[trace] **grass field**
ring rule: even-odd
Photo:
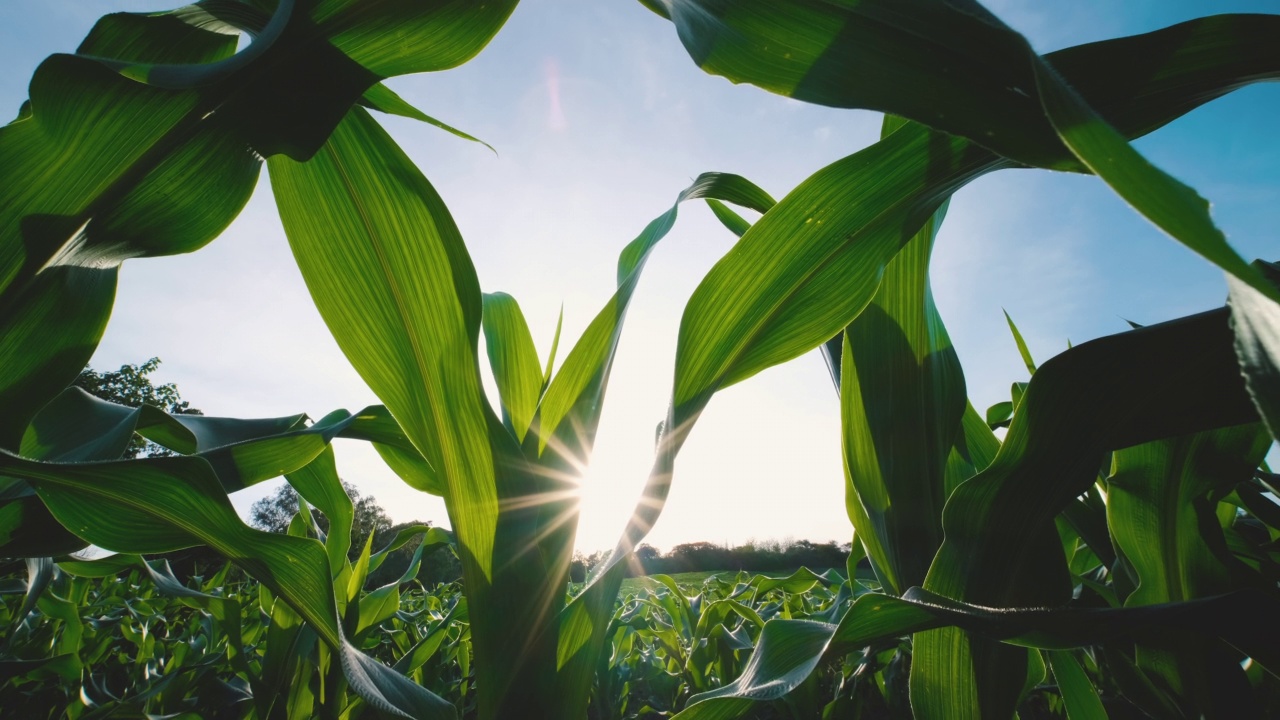
[[[679,584],[696,590],[709,578],[719,575],[729,579],[736,575],[738,571],[728,570],[721,571],[702,571],[670,574],[670,577]],[[628,578],[624,580],[621,589],[621,594],[633,593],[642,588],[654,589],[662,585],[648,576]],[[794,568],[786,571],[764,572],[750,572],[749,575],[763,575],[768,577],[781,578],[787,577],[794,573],[798,568]],[[817,574],[825,573],[829,568],[810,568]],[[839,574],[844,575],[844,568],[834,568]]]

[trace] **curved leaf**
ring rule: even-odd
[[[952,601],[914,587],[901,597],[870,593],[857,598],[838,625],[802,620],[770,620],[764,627],[752,657],[737,680],[721,688],[692,696],[686,709],[676,715],[679,720],[728,720],[745,716],[756,701],[780,698],[801,684],[825,658],[839,657],[876,642],[946,626],[955,626],[990,638],[1032,647],[1060,650],[1104,643],[1132,642],[1135,638],[1157,644],[1171,636],[1201,635],[1221,637],[1270,668],[1280,659],[1274,649],[1274,632],[1269,629],[1257,633],[1253,630],[1280,607],[1280,598],[1273,592],[1247,591],[1184,602],[1134,608],[996,609]],[[916,714],[924,708],[913,703]]]
[[[1037,97],[1034,63],[1026,56],[1026,41],[974,0],[866,0],[856,3],[793,0],[782,4],[765,0],[642,0],[647,6],[672,21],[686,50],[703,70],[801,100],[830,106],[869,109],[896,114],[981,144],[1002,155],[1030,165],[1063,169],[1079,168],[1076,159],[1056,134]],[[1148,115],[1130,124],[1116,121],[1136,104],[1148,103],[1159,117],[1182,105],[1177,115],[1224,92],[1194,71],[1225,60],[1241,78],[1275,75],[1280,68],[1280,52],[1270,40],[1280,28],[1278,16],[1241,14],[1201,18],[1150,33],[1088,44],[1050,54],[1045,57],[1104,117],[1130,135],[1147,133],[1163,123]],[[1145,84],[1153,93],[1136,92]]]
[[[765,213],[776,203],[766,192],[741,176],[706,172],[679,194],[671,209],[653,220],[620,254],[617,271],[618,288],[613,297],[590,324],[546,389],[535,426],[539,437],[538,455],[542,455],[551,439],[555,438],[554,452],[541,458],[541,465],[564,472],[576,472],[586,460],[593,442],[603,399],[626,311],[650,251],[673,227],[681,203],[687,199],[705,198],[730,202]],[[603,646],[614,602],[623,578],[622,560],[659,514],[665,486],[652,479],[639,506],[643,511],[632,518],[618,547],[587,587],[561,613],[557,654],[558,664],[557,680],[567,716],[585,713],[592,675]],[[558,504],[575,519],[577,512],[572,495]],[[562,559],[567,567],[569,541]]]
[[[119,462],[43,463],[0,453],[0,468],[5,474],[21,478],[32,484],[58,521],[98,546],[124,553],[157,553],[206,544],[234,561],[296,609],[329,643],[339,644],[336,610],[323,549],[315,541],[253,530],[241,522],[208,463],[198,458],[161,458]]]
[[[1072,586],[1052,518],[1093,484],[1103,452],[1163,437],[1248,422],[1255,418],[1235,363],[1225,309],[1111,336],[1077,346],[1039,366],[993,464],[953,492],[942,517],[946,538],[930,569],[925,588],[945,596],[992,607],[1057,606],[1069,600]],[[972,688],[971,663],[988,661],[970,658],[959,630],[940,630],[915,636],[912,687],[913,708],[929,707],[941,712],[965,712],[953,694],[956,687]],[[1017,695],[997,700],[973,696],[984,714],[1011,712]],[[1006,651],[1010,663],[1019,662]]]

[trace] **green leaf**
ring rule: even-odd
[[[207,453],[216,449],[304,429],[306,416],[300,415],[279,418],[246,420],[195,415],[169,414],[151,406],[128,407],[96,398],[78,387],[69,387],[43,408],[24,433],[21,454],[34,459],[64,461],[110,460],[119,459],[131,435],[136,432],[165,447],[183,454]]]
[[[555,631],[546,628],[543,600],[564,593],[557,585],[559,574],[541,554],[531,553],[530,538],[536,538],[545,483],[543,477],[525,471],[518,447],[490,409],[479,379],[477,345],[481,322],[481,294],[466,248],[442,200],[408,158],[362,108],[354,108],[318,154],[305,164],[274,157],[268,165],[286,233],[312,297],[343,352],[441,479],[450,520],[458,540],[469,601],[477,619],[471,627],[478,659],[480,717],[491,718],[506,712],[504,703],[551,702]],[[512,642],[526,644],[525,653],[509,653]]]
[[[628,305],[650,252],[674,225],[680,204],[686,200],[704,198],[720,199],[764,212],[775,204],[772,198],[760,188],[740,176],[718,173],[705,173],[679,194],[672,208],[649,223],[641,234],[624,248],[619,258],[617,271],[618,287],[612,299],[593,320],[570,352],[548,388],[539,411],[540,455],[567,417],[574,426],[573,435],[560,433],[573,452],[581,452],[583,460],[593,440],[603,396]]]
[[[1025,341],[1022,335],[1007,311],[1004,311],[1004,315],[1011,333],[1012,334],[1019,353],[1028,371],[1028,375],[1034,375],[1036,369],[1036,365],[1032,357]]]
[[[514,298],[504,293],[484,294],[483,326],[488,356],[498,388],[502,406],[504,423],[509,427],[518,442],[523,441],[537,410],[543,387],[543,375],[536,348],[523,314]]]
[[[462,240],[442,200],[409,159],[364,110],[356,108],[348,116],[322,150],[307,164],[274,157],[269,163],[274,192],[289,241],[311,295],[344,354],[398,422],[415,447],[442,476],[451,521],[479,579],[492,577],[498,500],[486,421],[487,405],[480,384],[475,350],[481,319],[481,298],[475,274]]]
[[[1077,346],[1041,365],[1034,377],[993,464],[953,492],[943,514],[945,540],[930,569],[924,588],[939,594],[988,607],[1055,607],[1071,599],[1071,580],[1052,519],[1094,483],[1102,453],[1164,437],[1253,421],[1254,417],[1234,359],[1225,309],[1103,338]],[[931,708],[942,714],[961,707],[954,694],[956,687],[969,687],[971,668],[983,660],[969,657],[959,630],[941,630],[915,636],[911,692],[915,709]],[[1010,713],[1017,694],[1000,699],[973,697],[984,713]]]
[[[351,425],[340,433],[340,437],[355,438],[370,441],[375,449],[392,470],[411,487],[438,496],[444,494],[444,484],[439,474],[424,458],[383,405],[367,407],[358,413]]]
[[[967,403],[963,372],[933,301],[927,276],[933,242],[945,213],[945,204],[886,266],[881,284],[868,305],[845,330],[841,385],[842,431],[848,514],[884,589],[896,594],[923,583],[930,561],[942,542],[941,514],[947,495],[946,468]]]
[[[1232,578],[1233,561],[1214,512],[1218,503],[1236,484],[1248,481],[1272,443],[1262,426],[1250,424],[1145,443],[1114,452],[1113,472],[1107,481],[1107,519],[1115,543],[1139,577],[1138,587],[1125,601],[1126,606],[1171,602],[1224,593],[1236,588]]]
[[[737,236],[741,237],[751,225],[751,224],[723,203],[713,198],[707,198],[705,201],[711,209],[716,217],[723,225]]]
[[[468,0],[444,0],[428,3],[411,0],[318,0],[309,15],[333,46],[373,73],[385,78],[404,74],[445,70],[462,64],[480,52],[501,28],[516,6],[518,0],[496,0],[477,4]]]
[[[348,564],[347,554],[350,547],[354,507],[350,498],[343,488],[337,472],[334,453],[331,446],[326,448],[308,464],[286,475],[286,480],[303,499],[318,508],[329,520],[329,530],[324,542],[332,578],[337,579]]]
[[[1096,691],[1080,664],[1070,651],[1053,651],[1048,653],[1049,661],[1067,710],[1068,720],[1105,720],[1108,716]]]
[[[680,203],[688,199],[715,198],[767,213],[775,201],[763,190],[741,176],[706,172],[678,195],[672,208],[649,223],[641,234],[623,249],[617,265],[618,288],[611,300],[589,325],[549,385],[541,405],[536,426],[540,444],[537,450],[542,465],[561,472],[581,472],[593,443],[603,399],[627,308],[650,251],[674,226]],[[585,713],[591,681],[605,641],[609,620],[625,569],[622,561],[661,511],[668,474],[656,469],[618,547],[596,577],[561,613],[557,653],[557,683],[567,717]],[[576,508],[572,504],[576,496],[567,496],[547,512],[564,512],[574,520],[560,522],[569,530],[576,526]],[[561,544],[565,567],[572,542],[572,534]],[[657,466],[674,460],[674,452],[661,451]],[[542,454],[554,437],[553,453]]]
[[[0,307],[0,367],[5,371],[0,377],[0,403],[6,410],[0,417],[0,448],[18,451],[26,427],[42,407],[73,380],[90,359],[105,329],[116,288],[118,269],[96,269],[73,267],[60,267],[45,272],[24,295],[16,299],[12,311]]]
[[[344,673],[348,682],[363,699],[379,711],[411,720],[454,720],[458,713],[452,704],[432,693],[403,675],[360,652],[352,645],[344,641],[339,653]]]
[[[1107,518],[1116,546],[1138,577],[1138,587],[1124,600],[1127,607],[1173,602],[1225,593],[1243,586],[1237,579],[1246,569],[1231,553],[1216,516],[1217,502],[1238,484],[1248,481],[1272,443],[1263,426],[1255,423],[1147,443],[1114,452],[1114,470],[1107,482]],[[1136,666],[1156,680],[1184,706],[1212,716],[1231,712],[1221,705],[1212,683],[1223,671],[1241,675],[1240,669],[1219,662],[1222,649],[1213,647],[1202,638],[1185,638],[1171,648],[1136,647]],[[1249,584],[1265,585],[1261,577]]]
[[[754,702],[782,697],[801,684],[826,659],[838,658],[872,644],[935,628],[955,626],[991,639],[1032,647],[1059,650],[1105,643],[1154,642],[1191,633],[1220,637],[1270,667],[1280,660],[1272,644],[1275,631],[1260,629],[1265,617],[1277,609],[1280,599],[1274,592],[1248,591],[1178,603],[1130,608],[994,609],[953,601],[913,587],[902,598],[869,592],[856,599],[838,625],[804,620],[769,620],[762,631],[757,646],[741,675],[733,682],[715,690],[692,696],[685,710],[675,716],[680,720],[729,720],[747,715]],[[913,701],[912,708],[916,714],[932,710]],[[1016,679],[1019,689],[1026,671]]]
[[[1236,351],[1250,396],[1274,438],[1280,437],[1280,307],[1265,295],[1239,280],[1228,275],[1229,301]],[[1280,268],[1271,263],[1256,261],[1257,268],[1274,282],[1280,281]]]
[[[469,618],[465,598],[459,598],[456,604],[429,630],[425,633],[421,640],[402,656],[394,665],[393,669],[405,675],[409,675],[420,667],[436,653],[443,641],[447,638],[449,629],[454,622],[466,622]]]
[[[0,166],[26,182],[8,185],[0,194],[0,317],[33,326],[52,310],[46,294],[72,276],[78,288],[60,300],[63,312],[78,304],[77,322],[37,343],[23,343],[24,362],[3,363],[16,388],[0,385],[0,398],[11,411],[0,428],[0,447],[15,449],[15,438],[41,405],[70,382],[96,346],[111,305],[116,266],[126,258],[191,252],[215,238],[241,210],[256,183],[260,156],[284,153],[301,159],[313,153],[355,101],[382,77],[400,72],[449,67],[470,58],[484,46],[509,15],[515,2],[433,5],[394,1],[306,3],[314,18],[295,11],[293,0],[282,0],[269,20],[248,6],[229,12],[212,4],[149,15],[114,14],[100,20],[75,56],[55,55],[41,64],[32,80],[29,100],[18,120],[0,130]],[[17,357],[21,332],[5,327],[0,362]],[[246,24],[256,38],[247,50],[234,55],[237,41],[228,23]],[[327,81],[319,86],[309,80],[322,75]],[[386,74],[377,76],[362,61]],[[348,48],[355,60],[334,47]]]
[[[831,106],[868,109],[896,114],[981,144],[1002,155],[1036,166],[1073,170],[1080,167],[1049,124],[1037,96],[1035,71],[1024,39],[976,2],[968,0],[866,0],[856,3],[834,3],[811,0],[777,3],[766,0],[643,0],[647,6],[672,21],[690,57],[706,71],[800,100]],[[1271,41],[1280,27],[1280,18],[1270,15],[1222,15],[1194,20],[1151,33],[1089,44],[1050,54],[1045,58],[1110,122],[1130,111],[1136,102],[1147,102],[1158,117],[1181,105],[1178,115],[1225,92],[1195,72],[1219,62],[1243,78],[1271,76],[1280,71],[1280,52]],[[1121,128],[1127,134],[1143,134],[1163,123],[1146,114]]]
[[[330,440],[354,421],[347,412],[339,410],[307,427],[305,415],[247,420],[196,415],[169,414],[149,406],[131,408],[97,399],[75,386],[64,391],[35,418],[23,438],[21,453],[29,458],[64,462],[117,459],[134,432],[173,450],[187,454],[198,454],[210,462],[227,492],[233,492],[302,467],[323,450]]]
[[[87,541],[107,549],[127,553],[157,553],[206,544],[231,559],[295,608],[327,642],[339,643],[335,605],[323,548],[314,541],[253,530],[241,522],[208,463],[198,458],[159,458],[124,462],[50,463],[31,461],[6,453],[0,454],[0,471],[29,482],[62,525],[69,527]]]
[[[427,123],[460,138],[483,145],[489,149],[497,156],[497,151],[490,145],[483,141],[425,114],[399,96],[384,84],[378,83],[371,88],[362,96],[361,104],[374,110],[389,114],[393,114]]]
[[[235,598],[211,595],[188,588],[175,577],[167,560],[162,560],[155,563],[133,555],[159,592],[177,598],[182,604],[208,612],[218,624],[227,638],[227,654],[231,665],[238,673],[242,673],[253,687],[258,679],[251,669],[245,657],[241,631],[241,605]]]
[[[26,558],[26,563],[28,578],[26,584],[26,589],[22,604],[13,615],[9,630],[10,635],[25,620],[27,616],[36,606],[38,600],[53,579],[54,565],[51,557],[40,557],[38,558]]]
[[[918,125],[897,131],[874,145],[816,172],[755,223],[711,270],[689,300],[681,325],[674,401],[677,408],[695,407],[713,392],[818,346],[848,324],[870,300],[887,264],[902,245],[919,230],[953,189],[993,166],[988,157],[959,140],[933,135]]]
[[[1280,292],[1231,248],[1222,232],[1217,228],[1209,214],[1209,203],[1189,187],[1155,167],[1130,146],[1126,139],[1097,114],[1046,62],[1041,61],[1028,49],[1036,75],[1036,85],[1047,116],[1063,141],[1077,157],[1130,205],[1166,233],[1232,275],[1244,281],[1273,300],[1280,300]]]
[[[227,58],[236,51],[239,31],[219,22],[196,5],[187,8],[161,13],[111,13],[100,18],[77,49],[78,54],[142,63],[209,63]]]
[[[986,412],[985,420],[989,427],[993,429],[1000,427],[1007,427],[1013,414],[1014,407],[1012,401],[1003,401],[990,406]]]
[[[749,662],[735,681],[719,689],[694,695],[685,710],[674,716],[680,720],[727,720],[744,716],[756,702],[780,698],[799,685],[812,671],[835,630],[833,625],[805,620],[775,621],[766,622]]]

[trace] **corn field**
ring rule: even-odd
[[[420,120],[473,140],[408,103],[382,82],[404,74],[449,71],[481,53],[516,8],[512,0],[203,0],[170,12],[104,15],[74,52],[49,55],[31,77],[28,100],[0,137],[0,555],[24,570],[0,581],[0,710],[12,717],[555,719],[612,718],[1236,718],[1280,716],[1279,478],[1264,463],[1280,422],[1280,265],[1243,259],[1214,224],[1206,199],[1144,158],[1129,142],[1248,84],[1280,78],[1280,15],[1222,14],[1044,54],[975,0],[640,0],[677,37],[697,69],[805,103],[885,113],[880,141],[817,170],[779,200],[739,174],[702,173],[618,252],[616,291],[577,339],[559,337],[542,358],[515,297],[483,292],[464,239],[439,193],[377,119],[387,114]],[[1010,400],[980,412],[969,402],[963,371],[929,287],[930,255],[953,194],[985,174],[1017,168],[1093,175],[1136,212],[1226,275],[1228,306],[1092,340],[1037,364],[1010,320],[1031,382],[1014,384]],[[102,340],[124,261],[200,251],[243,210],[264,167],[297,267],[332,338],[381,404],[350,412],[247,419],[178,414],[106,403],[71,385]],[[685,440],[720,391],[816,349],[824,354],[839,401],[851,554],[845,573],[718,576],[695,588],[658,575],[653,586],[621,592],[631,556],[662,513]],[[701,199],[737,240],[689,296],[679,328],[669,411],[658,427],[649,479],[611,554],[580,585],[568,583],[579,519],[578,476],[589,461],[625,318],[650,255],[676,223],[681,204]],[[351,551],[352,505],[336,473],[334,438],[365,441],[411,489],[443,498],[452,528],[409,527],[384,546]],[[247,527],[230,495],[282,475],[304,501],[287,535]],[[368,575],[409,541],[424,553],[456,552],[463,581],[423,588],[411,572],[383,587],[366,588]],[[155,555],[200,545],[227,560],[206,574],[181,577]],[[177,455],[121,459],[136,435]]]

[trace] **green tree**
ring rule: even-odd
[[[149,376],[162,364],[158,357],[153,357],[139,365],[126,364],[114,371],[97,371],[87,366],[74,381],[74,385],[103,400],[130,407],[153,406],[173,414],[203,415],[200,410],[192,407],[182,397],[175,383],[154,384]],[[175,453],[135,434],[123,457],[129,459],[140,457],[156,457],[171,456]]]

